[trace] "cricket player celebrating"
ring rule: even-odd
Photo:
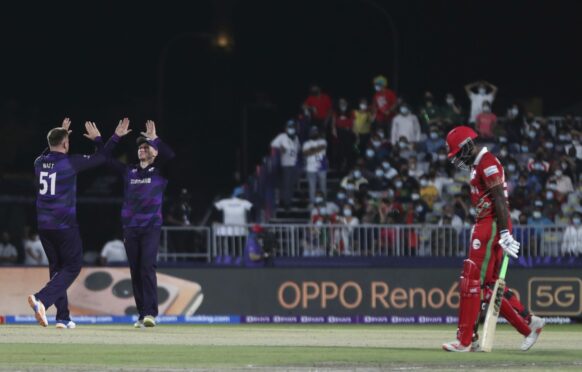
[[[65,117],[61,127],[51,129],[47,136],[49,151],[45,151],[34,162],[35,172],[38,188],[36,204],[39,236],[49,262],[50,281],[38,292],[27,297],[29,304],[34,311],[36,319],[41,326],[46,327],[48,323],[45,310],[54,304],[57,310],[56,328],[75,328],[75,323],[70,319],[66,292],[80,272],[82,264],[82,243],[76,217],[76,182],[77,174],[105,163],[111,152],[120,138],[128,133],[127,127],[130,121],[124,120],[120,121],[111,139],[103,146],[100,133],[95,123],[85,122],[86,133],[83,135],[94,142],[98,150],[94,155],[69,155],[69,138],[71,121]]]
[[[477,213],[471,237],[468,259],[465,260],[459,286],[460,294],[459,316],[457,334],[457,340],[442,345],[444,350],[455,352],[477,351],[479,346],[477,341],[473,342],[474,331],[480,312],[482,289],[485,300],[491,297],[493,285],[498,277],[498,273],[504,254],[516,258],[521,244],[510,234],[512,229],[507,198],[507,185],[505,181],[504,169],[498,159],[484,147],[477,147],[474,142],[478,135],[470,128],[462,125],[451,130],[447,135],[448,157],[456,167],[470,171],[471,202]],[[505,291],[501,297],[500,314],[525,337],[520,349],[526,351],[534,345],[545,323],[542,319],[529,313],[509,289],[505,287]]]
[[[130,268],[133,292],[139,316],[138,321],[133,325],[137,328],[155,326],[155,318],[158,314],[157,281],[156,273],[158,246],[159,248],[162,220],[162,210],[163,194],[167,184],[167,180],[160,170],[166,161],[174,157],[174,152],[157,137],[154,121],[146,121],[146,131],[137,139],[139,164],[126,165],[114,159],[110,159],[110,164],[124,179],[124,200],[121,214],[124,233],[124,242]]]

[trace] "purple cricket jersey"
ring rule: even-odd
[[[152,141],[158,149],[158,155],[153,163],[142,169],[139,164],[126,165],[114,159],[110,161],[111,166],[124,177],[124,198],[121,215],[123,227],[140,227],[161,226],[163,221],[162,212],[163,195],[168,181],[164,176],[161,169],[165,162],[175,156],[174,152],[164,143],[158,138]]]
[[[104,163],[119,140],[119,136],[113,135],[104,147],[100,136],[94,140],[99,150],[93,155],[70,155],[58,152],[46,151],[37,158],[34,163],[36,180],[38,188],[36,204],[38,228],[48,230],[60,230],[78,226],[76,216],[76,184],[77,174],[82,171],[96,167]]]

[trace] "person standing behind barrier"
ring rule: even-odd
[[[306,167],[306,172],[309,188],[309,203],[313,205],[315,202],[315,195],[318,182],[319,184],[319,188],[325,198],[327,193],[326,186],[328,165],[326,153],[327,149],[327,141],[321,137],[317,127],[314,126],[310,128],[309,138],[311,138],[303,144],[303,155],[305,159]]]
[[[233,192],[232,197],[222,199],[215,203],[215,208],[223,213],[222,219],[224,226],[217,227],[215,231],[218,238],[217,242],[219,251],[219,255],[225,255],[238,254],[244,247],[243,241],[246,234],[246,228],[241,225],[247,225],[248,215],[253,206],[252,203],[242,198],[243,194],[243,187],[236,187]]]
[[[125,247],[127,254],[132,282],[133,292],[139,317],[134,327],[138,328],[156,326],[155,318],[158,314],[157,279],[156,274],[158,249],[160,244],[161,226],[163,221],[162,214],[163,194],[168,182],[167,178],[162,174],[162,168],[168,160],[172,159],[175,155],[171,148],[159,139],[156,133],[155,123],[149,119],[146,123],[146,129],[137,140],[138,149],[137,154],[139,160],[137,164],[127,165],[114,159],[110,159],[110,166],[124,178],[124,199],[121,214]]]
[[[280,152],[281,160],[282,177],[281,184],[281,193],[280,202],[285,209],[289,209],[290,208],[292,196],[300,174],[300,168],[297,166],[299,157],[300,143],[296,131],[296,122],[292,119],[286,123],[286,131],[278,135],[271,143],[271,148]]]
[[[67,290],[79,274],[82,264],[83,247],[76,217],[76,184],[77,174],[105,163],[119,138],[127,134],[128,121],[124,120],[119,123],[114,134],[104,147],[102,144],[100,132],[93,122],[85,122],[85,136],[97,145],[98,151],[92,155],[69,155],[70,118],[64,118],[61,127],[51,129],[47,136],[49,151],[45,150],[34,162],[38,191],[36,203],[38,230],[40,238],[49,262],[50,281],[38,292],[27,297],[29,304],[34,311],[36,319],[41,326],[47,327],[46,309],[54,304],[57,310],[56,319],[56,328],[75,328],[75,323],[71,321],[68,308]]]
[[[569,255],[577,257],[582,254],[582,215],[579,213],[577,213],[572,216],[571,223],[565,230],[561,250],[562,255]]]
[[[483,104],[486,100],[492,105],[498,89],[495,85],[485,81],[478,81],[466,85],[465,88],[466,93],[471,102],[471,109],[469,119],[469,124],[474,124],[476,121],[477,115],[482,112]],[[477,89],[477,93],[473,92],[476,87]]]

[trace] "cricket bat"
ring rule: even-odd
[[[507,255],[504,255],[499,277],[495,283],[491,297],[489,301],[488,307],[483,328],[483,334],[481,346],[481,350],[484,352],[491,352],[493,345],[497,323],[499,315],[502,298],[505,287],[505,277],[509,260]]]

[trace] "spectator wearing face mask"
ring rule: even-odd
[[[374,197],[380,197],[380,194],[392,186],[392,184],[389,179],[386,178],[384,174],[384,169],[380,166],[375,169],[375,173],[373,178],[369,181],[369,185],[368,189],[370,194]]]
[[[394,183],[396,190],[398,190],[398,196],[403,200],[409,201],[412,193],[418,192],[419,188],[419,184],[413,173],[412,174],[407,164],[401,166],[400,171],[400,179],[396,179]]]
[[[348,191],[357,192],[363,184],[367,184],[368,180],[363,176],[362,170],[360,167],[356,166],[349,174],[344,177],[340,183],[340,186]],[[349,191],[349,184],[353,185],[354,189]]]
[[[457,104],[454,97],[452,93],[447,93],[445,97],[445,105],[441,109],[441,114],[443,122],[446,124],[447,128],[443,128],[447,133],[449,128],[459,125],[463,123],[461,106]]]
[[[384,173],[384,177],[388,180],[390,181],[395,178],[394,177],[398,175],[398,171],[393,167],[392,166],[388,160],[383,160],[381,165]]]
[[[582,217],[578,212],[571,217],[571,222],[566,229],[564,233],[563,240],[561,248],[561,252],[563,256],[569,255],[577,257],[582,254]]]
[[[503,126],[509,142],[514,143],[518,143],[521,136],[521,128],[524,121],[522,113],[518,103],[513,103],[507,110],[506,116],[503,121]]]
[[[442,138],[441,134],[436,126],[431,126],[430,128],[428,137],[424,144],[425,148],[425,152],[432,154],[437,154],[440,149],[445,149],[446,144],[444,138]]]
[[[315,203],[314,207],[311,212],[311,216],[318,212],[318,208],[325,208],[325,213],[320,213],[323,211],[319,210],[320,214],[329,216],[336,215],[342,211],[337,204],[331,201],[328,201],[322,192],[318,191],[315,197]],[[343,195],[343,200],[345,203],[345,192],[342,191]]]
[[[314,204],[315,195],[318,184],[320,189],[324,196],[326,195],[327,191],[326,187],[327,183],[327,174],[328,166],[326,152],[327,154],[327,141],[322,138],[317,127],[314,126],[310,129],[309,140],[304,143],[302,150],[305,161],[305,167],[309,191],[309,203]]]
[[[367,171],[373,172],[381,162],[382,160],[379,153],[376,150],[373,146],[372,143],[369,143],[366,149],[365,154],[365,167]]]
[[[577,151],[576,147],[570,146],[565,148],[566,154],[562,155],[559,162],[557,163],[560,169],[562,170],[563,174],[568,176],[571,180],[574,183],[578,182],[577,170],[582,168],[578,167]]]
[[[418,192],[414,192],[411,196],[412,205],[412,209],[414,214],[413,223],[426,223],[426,214],[430,212],[431,209],[424,199],[421,196]]]
[[[520,176],[519,169],[516,161],[508,156],[503,161],[502,159],[502,164],[507,164],[505,168],[506,181],[508,185],[508,191],[510,195],[512,195],[518,184]]]
[[[474,124],[476,121],[477,115],[481,113],[483,106],[483,102],[488,101],[491,105],[495,98],[498,88],[494,85],[486,81],[478,81],[466,85],[465,88],[467,95],[471,102],[471,109],[469,119],[469,123]],[[477,92],[474,90],[477,89]]]
[[[537,142],[538,138],[539,138],[540,134],[541,125],[532,112],[527,112],[524,117],[524,122],[522,126],[522,136],[529,139],[531,143],[532,142]]]
[[[417,116],[410,112],[410,107],[406,104],[401,104],[399,114],[395,116],[392,122],[391,133],[391,143],[396,146],[401,138],[404,137],[410,143],[418,143],[421,138],[421,131],[419,122]]]
[[[378,131],[372,135],[370,142],[372,147],[375,152],[377,158],[381,160],[389,157],[390,151],[390,146],[388,142],[381,136],[382,131]]]
[[[384,76],[380,75],[373,78],[373,83],[375,92],[373,98],[373,103],[372,103],[375,114],[374,120],[379,128],[386,130],[394,115],[397,104],[397,97],[394,91],[390,90],[388,87],[388,81]]]
[[[318,126],[320,130],[327,128],[327,124],[331,117],[332,109],[332,100],[327,94],[323,93],[318,85],[312,85],[310,88],[309,95],[303,104],[304,108],[309,110],[312,114],[312,125]]]
[[[484,101],[482,107],[482,111],[476,117],[475,128],[478,133],[482,139],[486,140],[490,140],[495,137],[494,133],[497,120],[497,116],[493,113],[491,109],[491,105],[489,101]]]
[[[329,203],[336,214],[339,214],[343,209],[343,205],[347,203],[347,195],[345,189],[341,189],[337,192],[334,200],[329,202]]]
[[[555,191],[562,195],[566,195],[574,191],[573,183],[570,177],[564,173],[561,166],[559,162],[554,168],[554,175],[548,179],[547,188],[551,183],[555,183]]]
[[[530,197],[532,194],[530,187],[528,187],[527,177],[524,175],[519,175],[518,179],[517,184],[513,190],[510,194],[510,204],[513,208],[521,210],[530,205]]]
[[[425,201],[429,208],[432,209],[439,196],[439,192],[434,183],[430,182],[428,176],[422,176],[420,179],[420,194],[421,198]]]
[[[533,173],[539,177],[541,182],[545,181],[548,175],[550,169],[550,165],[548,161],[544,160],[544,155],[543,151],[537,150],[535,157],[528,160],[527,167],[528,171]]]
[[[355,161],[354,147],[355,141],[355,136],[353,130],[354,120],[354,116],[353,112],[348,111],[348,103],[346,99],[342,98],[338,101],[338,109],[334,112],[332,121],[338,141],[336,155],[336,163],[341,172],[351,168]]]
[[[356,136],[356,143],[361,152],[363,151],[368,142],[370,138],[371,129],[371,125],[373,120],[373,116],[372,112],[369,107],[366,98],[360,99],[358,108],[354,110],[353,131]]]
[[[283,207],[287,209],[290,208],[292,195],[297,183],[300,173],[300,169],[298,166],[298,158],[300,150],[300,145],[296,130],[296,124],[294,120],[289,120],[286,125],[286,131],[278,135],[271,143],[272,148],[280,153],[281,159],[281,203]]]
[[[342,216],[338,217],[338,224],[342,227],[335,230],[335,239],[337,251],[344,255],[351,255],[357,247],[355,247],[355,234],[356,232],[355,227],[359,225],[359,219],[355,216],[351,205],[347,204],[344,207]]]
[[[440,121],[440,111],[438,106],[434,102],[434,97],[430,91],[426,91],[424,94],[424,101],[423,105],[419,109],[419,114],[421,122],[422,122],[424,131],[432,125]]]

